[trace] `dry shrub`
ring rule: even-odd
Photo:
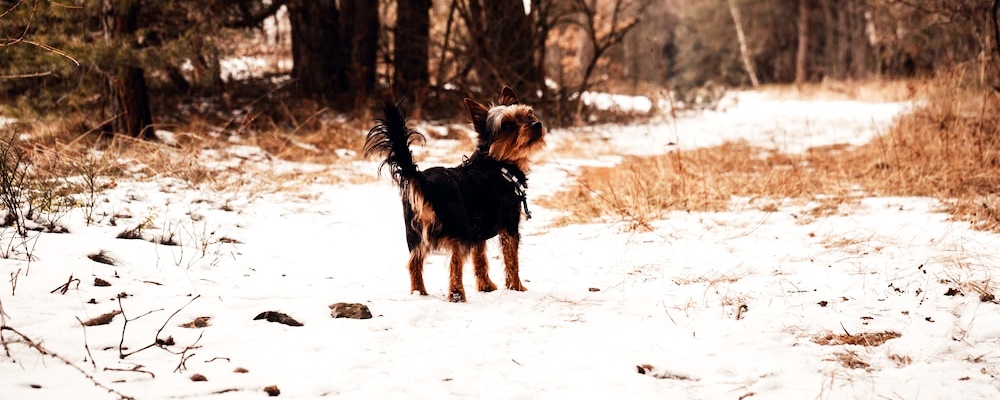
[[[259,147],[278,158],[291,161],[330,164],[346,158],[353,159],[353,155],[347,155],[343,151],[355,152],[363,146],[366,130],[344,123],[324,123],[309,131],[294,131],[290,133],[279,130],[274,130],[251,136],[250,143]]]
[[[543,205],[570,212],[559,223],[591,221],[609,216],[616,216],[636,225],[648,227],[648,219],[661,217],[668,211],[717,211],[730,209],[734,197],[748,198],[763,211],[775,211],[777,203],[792,201],[800,203],[815,202],[810,212],[816,216],[838,212],[839,207],[866,195],[927,196],[940,199],[957,219],[971,221],[976,228],[1000,232],[1000,118],[1000,93],[978,83],[961,68],[937,76],[920,89],[888,89],[894,91],[921,92],[925,100],[912,113],[902,116],[888,132],[865,145],[854,148],[842,145],[813,148],[801,155],[783,154],[738,142],[707,148],[647,157],[627,157],[618,166],[584,168],[569,189],[542,200]]]
[[[853,369],[863,369],[868,370],[872,367],[868,362],[864,361],[858,353],[848,350],[849,351],[838,352],[834,354],[835,358],[829,360],[838,362],[845,367]]]

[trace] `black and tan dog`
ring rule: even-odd
[[[451,251],[449,289],[449,301],[465,302],[462,275],[464,263],[471,253],[477,289],[484,292],[495,291],[496,285],[489,279],[486,253],[486,241],[498,235],[505,263],[506,288],[524,292],[519,276],[518,248],[520,237],[518,229],[523,211],[529,219],[525,194],[529,158],[544,147],[545,128],[535,115],[531,107],[520,103],[512,89],[503,87],[497,104],[488,107],[468,98],[464,100],[479,138],[477,148],[460,166],[450,168],[435,167],[419,171],[408,145],[424,138],[421,134],[407,127],[404,113],[393,103],[385,103],[383,116],[367,135],[364,155],[378,154],[386,157],[379,169],[388,164],[401,193],[407,244],[410,251],[409,266],[411,290],[427,296],[422,274],[425,257],[433,250]]]

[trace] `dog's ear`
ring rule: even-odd
[[[500,105],[507,106],[513,105],[519,103],[517,96],[511,88],[505,85],[500,92],[499,103]]]
[[[475,130],[482,135],[485,131],[488,110],[485,106],[469,98],[465,98],[464,102],[467,108]]]

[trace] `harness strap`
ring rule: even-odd
[[[528,208],[526,193],[527,187],[526,178],[522,178],[524,174],[517,171],[519,174],[512,173],[512,171],[505,166],[501,166],[500,171],[505,180],[514,184],[514,192],[516,196],[518,196],[521,202],[523,210],[527,219],[531,219],[531,214]]]

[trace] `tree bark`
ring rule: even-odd
[[[291,30],[293,67],[291,76],[295,80],[298,91],[303,94],[325,97],[329,99],[343,93],[346,89],[349,78],[347,68],[350,52],[342,39],[340,29],[339,12],[334,0],[289,0],[287,6]]]
[[[533,14],[526,14],[523,0],[490,0],[484,2],[485,36],[490,43],[489,66],[485,66],[486,69],[495,69],[497,73],[491,75],[492,79],[487,80],[487,92],[498,90],[502,84],[511,86],[519,93],[534,93],[541,88],[542,75],[535,60],[535,49],[536,43],[533,27]]]
[[[380,25],[378,10],[378,2],[369,0],[342,1],[342,7],[347,8],[342,10],[342,14],[352,21],[344,26],[350,26],[350,30],[346,36],[350,38],[351,44],[351,89],[361,96],[366,96],[374,91],[376,78],[376,58],[378,46],[378,36]]]
[[[144,71],[141,67],[133,65],[129,57],[112,66],[106,80],[106,88],[110,103],[110,112],[113,117],[110,123],[110,129],[114,132],[124,133],[138,138],[154,140],[153,123],[148,91]],[[103,4],[104,18],[104,32],[107,43],[112,46],[135,47],[135,34],[138,28],[139,3],[134,1],[116,1],[106,0]]]
[[[759,87],[759,81],[750,56],[739,10],[736,4],[735,0],[728,0],[729,10],[734,21],[734,25],[736,30],[740,48],[740,51],[743,63],[750,80],[753,87]]]
[[[394,63],[393,88],[396,95],[411,102],[411,115],[419,117],[421,107],[429,89],[429,31],[430,27],[429,12],[431,5],[431,0],[397,0],[397,24],[394,40]]]
[[[798,42],[797,47],[795,82],[796,86],[801,86],[807,80],[807,61],[808,51],[809,29],[809,7],[808,0],[799,0]]]
[[[994,32],[994,46],[998,57],[1000,57],[1000,0],[994,0],[992,8],[992,12],[991,19],[993,24]]]

